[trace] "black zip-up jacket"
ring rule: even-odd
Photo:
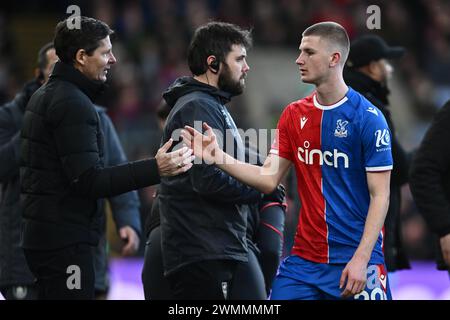
[[[448,146],[450,139],[450,102],[449,100],[435,116],[432,123],[424,137],[415,155],[411,166],[410,177],[410,188],[419,211],[425,219],[431,231],[439,237],[445,236],[450,233],[450,149]],[[439,249],[437,253],[437,263],[439,269],[448,269],[450,266],[445,265],[439,244]]]
[[[408,182],[408,174],[412,156],[403,149],[397,138],[394,124],[392,121],[388,99],[389,92],[388,88],[382,85],[368,76],[356,70],[346,68],[344,74],[345,82],[360,93],[379,109],[385,117],[391,132],[391,137],[392,153],[394,164],[391,174],[390,189],[390,201],[384,227],[384,244],[383,249],[387,268],[389,272],[410,268],[408,258],[402,243],[401,222],[400,218],[401,202],[401,187]]]
[[[21,167],[21,182],[24,204],[23,247],[28,249],[43,250],[50,250],[82,242],[97,245],[99,237],[99,216],[97,209],[97,199],[116,195],[160,182],[155,158],[143,160],[104,169],[101,158],[103,153],[103,139],[100,128],[98,116],[93,104],[93,100],[103,87],[103,83],[91,81],[72,66],[61,62],[57,62],[49,81],[32,96],[26,109],[21,137],[22,141],[21,152],[23,163]]]
[[[160,201],[163,261],[166,276],[189,263],[213,259],[227,259],[241,261],[247,261],[247,249],[246,234],[248,207],[246,204],[258,202],[261,198],[261,193],[241,183],[215,166],[203,164],[196,164],[187,172],[175,177],[162,177],[159,197]],[[194,126],[194,121],[206,122],[213,128],[218,130],[222,137],[226,137],[226,129],[230,135],[228,139],[234,146],[234,152],[230,153],[233,157],[245,156],[244,146],[238,135],[236,127],[225,106],[227,102],[231,99],[231,95],[206,84],[201,83],[190,77],[184,77],[177,80],[163,95],[167,103],[172,109],[168,117],[162,140],[164,144],[171,136],[177,141],[176,130],[182,128],[186,125]],[[231,152],[228,146],[226,151]]]
[[[20,181],[19,177],[20,155],[20,130],[22,126],[23,116],[27,104],[32,94],[40,87],[40,83],[36,79],[27,83],[21,92],[17,94],[13,100],[0,107],[0,188],[1,186],[0,197],[0,288],[19,285],[30,285],[34,283],[34,277],[29,269],[24,255],[23,250],[20,246],[20,240],[22,217],[22,206],[20,200]]]

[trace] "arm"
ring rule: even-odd
[[[222,202],[238,204],[248,204],[258,202],[261,198],[261,194],[256,190],[244,184],[220,169],[214,166],[200,164],[202,165],[195,165],[189,173],[193,190],[201,195],[206,196],[211,199]]]
[[[407,183],[411,160],[410,158],[410,154],[406,152],[400,144],[397,138],[393,135],[391,140],[392,148],[392,155],[395,166],[392,172],[391,178],[391,182],[396,185],[400,186]]]
[[[208,163],[214,164],[218,167],[243,183],[253,187],[262,192],[268,194],[272,192],[278,185],[282,178],[289,168],[291,163],[290,161],[274,154],[269,154],[262,167],[245,163],[235,159],[223,151],[219,146],[215,135],[211,127],[204,123],[203,125],[206,132],[204,136],[200,132],[189,126],[185,127],[181,134],[186,144],[192,148],[196,157],[203,159]]]
[[[423,216],[432,232],[436,233],[440,238],[440,244],[443,257],[447,265],[450,266],[450,202],[448,196],[448,178],[450,166],[450,149],[446,146],[446,142],[450,140],[450,101],[437,113],[420,146],[416,152],[411,166],[410,177],[410,188],[419,211]]]
[[[217,201],[236,204],[247,204],[256,202],[261,199],[261,194],[256,190],[244,184],[217,167],[203,162],[197,162],[189,172],[190,183],[195,192],[212,200]],[[208,121],[211,125],[218,133],[220,138],[224,137],[224,141],[234,143],[233,147],[238,147],[236,139],[231,136],[231,132],[228,127],[222,114],[215,105],[210,105],[206,100],[196,100],[185,104],[167,124],[165,132],[168,134],[179,133],[179,128],[187,124],[192,125],[197,121]],[[224,145],[225,149],[229,148],[231,146]],[[233,148],[232,150],[238,150]]]
[[[411,166],[410,177],[410,188],[416,204],[420,212],[423,216],[431,231],[435,233],[440,237],[450,234],[450,203],[447,192],[448,188],[448,177],[450,173],[450,149],[446,145],[450,138],[450,103],[447,103],[436,115],[421,144],[416,152]]]
[[[185,148],[172,152],[167,152],[173,142],[170,140],[159,149],[155,158],[140,160],[111,167],[104,168],[98,165],[98,158],[90,164],[92,165],[77,175],[68,171],[68,177],[71,178],[73,190],[80,194],[88,196],[96,199],[101,198],[115,196],[127,192],[159,183],[160,176],[170,176],[185,172],[192,167],[192,163],[191,152]],[[177,163],[181,163],[185,163],[183,167],[178,167]]]
[[[291,165],[291,161],[270,153],[262,167],[245,163],[237,160],[220,150],[217,154],[218,159],[215,163],[220,168],[242,182],[255,188],[263,193],[268,194],[272,192],[278,185]]]
[[[13,119],[5,106],[0,109],[0,178],[0,182],[7,181],[12,176],[18,173],[19,169],[20,151],[20,130],[19,133],[13,123]]]
[[[62,167],[67,178],[70,182],[74,192],[94,198],[99,198],[113,196],[136,189],[158,183],[161,175],[172,175],[187,171],[192,166],[191,162],[192,158],[187,148],[168,153],[173,140],[170,140],[159,149],[155,158],[142,160],[106,168],[101,165],[99,154],[98,117],[95,110],[88,101],[83,102],[76,99],[63,101],[54,105],[48,112],[51,123],[54,127],[53,136]],[[177,166],[185,161],[185,165]]]
[[[20,156],[20,131],[11,137],[11,134],[6,133],[8,132],[2,128],[0,124],[0,182],[4,182],[11,178],[12,175],[18,174],[19,170]]]
[[[358,247],[353,256],[344,269],[340,281],[340,289],[346,284],[345,288],[342,294],[345,298],[356,294],[364,290],[367,276],[367,266],[371,256],[374,247],[383,226],[389,204],[390,182],[390,175],[391,171],[384,171],[382,172],[367,172],[367,180],[370,197],[370,202],[368,212],[362,237]]]
[[[108,199],[110,203],[113,217],[118,230],[119,235],[126,243],[122,250],[122,255],[131,255],[135,253],[139,246],[141,230],[141,226],[138,195],[136,191],[132,191]],[[127,162],[127,159],[123,150],[116,132],[112,123],[108,116],[104,112],[99,112],[99,116],[103,132],[104,132],[105,152],[106,165],[111,166],[118,165]]]

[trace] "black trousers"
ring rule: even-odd
[[[145,298],[147,300],[171,300],[173,298],[168,280],[164,276],[161,243],[161,229],[159,225],[151,231],[148,237],[145,248],[144,259],[144,263],[142,273],[142,280]]]
[[[159,226],[152,230],[148,237],[146,244],[142,274],[142,278],[145,300],[170,300],[175,299],[171,290],[169,280],[164,277],[164,273],[162,260],[161,243],[161,234]],[[233,285],[231,289],[231,293],[228,298],[234,300],[264,300],[268,298],[264,287],[265,281],[257,256],[250,248],[249,250],[248,262],[237,263],[236,267],[233,274]]]
[[[174,299],[185,300],[229,300],[232,290],[233,280],[236,269],[239,262],[231,260],[204,260],[202,261],[189,264],[181,268],[167,277],[169,282]]]
[[[24,249],[25,256],[29,267],[31,271],[36,278],[36,283],[38,290],[38,299],[49,300],[64,300],[87,299],[94,299],[94,285],[95,279],[92,249],[88,244],[78,244],[71,246],[54,250],[34,250]]]
[[[232,289],[231,292],[231,300],[267,300],[267,294],[265,288],[265,281],[261,266],[255,253],[252,249],[249,248],[248,253],[248,262],[238,263],[234,276]]]

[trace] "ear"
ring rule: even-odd
[[[337,52],[334,52],[331,56],[330,64],[329,65],[330,67],[334,67],[338,65],[340,63],[341,59],[341,53]]]
[[[379,74],[379,65],[378,61],[371,61],[367,66],[368,72],[371,76]]]
[[[207,59],[208,70],[212,72],[213,74],[217,74],[218,73],[220,69],[220,65],[219,61],[218,61],[216,56],[212,55],[209,55]]]
[[[207,57],[207,64],[208,66],[212,64],[211,63],[216,60],[216,57],[213,55],[211,55]]]
[[[76,63],[82,66],[84,66],[86,62],[87,54],[85,50],[84,49],[80,49],[76,52],[75,59]]]
[[[34,71],[34,76],[35,78],[39,78],[41,74],[41,70],[39,68],[35,68]]]

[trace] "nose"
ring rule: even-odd
[[[250,69],[250,68],[247,62],[245,61],[244,60],[243,72],[245,73],[249,71]]]
[[[113,63],[114,65],[117,61],[117,60],[114,55],[115,54],[111,53],[110,56],[108,63],[112,65]]]
[[[301,56],[301,53],[296,60],[295,63],[298,65],[304,65],[304,61]]]

